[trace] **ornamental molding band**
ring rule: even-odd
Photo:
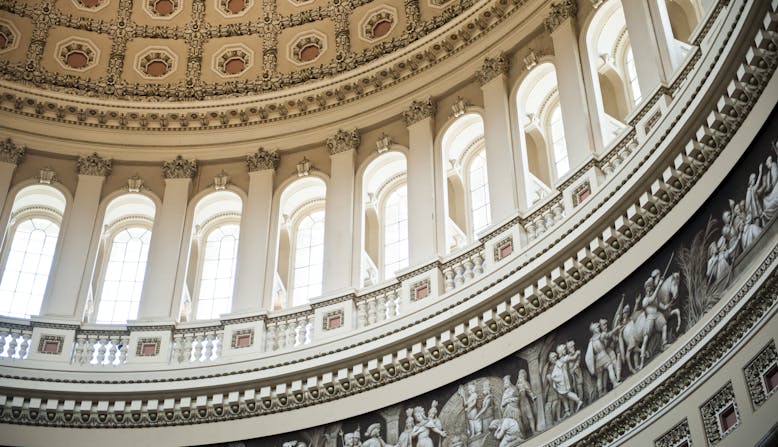
[[[173,160],[165,161],[162,166],[163,174],[166,179],[192,179],[197,173],[198,167],[197,160],[191,160],[184,159],[180,154]]]
[[[79,156],[77,160],[77,170],[79,175],[99,176],[104,177],[110,174],[112,170],[112,160],[110,159],[101,158],[97,153],[85,156]]]
[[[684,418],[683,420],[655,441],[655,447],[680,447],[678,446],[692,447],[691,432],[688,423],[688,419]]]
[[[510,69],[510,61],[503,53],[493,58],[485,58],[482,68],[476,72],[476,76],[479,82],[482,86],[490,81],[500,75],[507,75]]]
[[[437,110],[437,106],[435,102],[434,103],[431,97],[424,100],[414,100],[406,111],[403,112],[403,119],[406,126],[410,126],[422,120],[429,118],[434,118]]]
[[[14,143],[10,137],[0,142],[0,162],[10,163],[18,166],[23,159],[28,148],[25,146],[20,146]]]
[[[713,446],[718,444],[740,424],[740,415],[737,406],[733,387],[731,382],[729,382],[713,395],[700,409],[702,416],[704,429],[709,445]]]
[[[336,134],[326,139],[326,146],[328,151],[331,156],[339,153],[352,150],[356,151],[361,143],[361,137],[358,129],[355,128],[350,131],[339,129]]]
[[[744,369],[744,372],[749,393],[754,409],[757,409],[765,403],[769,397],[773,395],[778,389],[778,354],[774,340],[770,340],[770,342],[761,350],[757,356],[748,363]]]
[[[553,33],[556,28],[568,19],[574,19],[577,14],[577,5],[576,0],[564,0],[557,3],[552,3],[550,9],[548,17],[544,20],[544,24],[547,31]]]
[[[276,151],[270,152],[261,147],[260,147],[257,152],[251,154],[246,157],[246,163],[249,172],[264,170],[276,170],[280,163],[280,154]]]

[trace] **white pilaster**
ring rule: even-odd
[[[587,90],[584,80],[584,72],[578,45],[578,36],[574,21],[576,10],[574,2],[562,2],[546,21],[546,27],[551,33],[555,56],[555,65],[558,89],[570,167],[572,172],[589,159],[596,149],[603,146],[602,124],[600,120],[601,114],[590,112]]]
[[[12,178],[16,167],[15,163],[0,161],[0,215],[7,200]],[[4,224],[0,224],[0,239],[2,236],[4,228]],[[11,206],[10,202],[7,206]]]
[[[644,95],[652,91],[661,83],[667,83],[681,63],[682,57],[680,46],[673,36],[665,0],[621,0],[634,58],[640,88]]]
[[[491,209],[492,222],[501,222],[513,214],[520,207],[525,210],[528,206],[526,198],[527,164],[523,151],[519,151],[514,154],[511,138],[511,126],[507,87],[506,83],[507,61],[501,55],[498,59],[503,60],[505,67],[495,74],[488,71],[489,58],[483,70],[479,74],[482,83],[481,88],[484,101],[484,133],[486,148],[487,169]],[[515,165],[514,156],[518,159]],[[517,173],[516,164],[519,170]]]
[[[438,244],[436,226],[436,204],[442,206],[442,200],[436,200],[435,185],[433,121],[435,108],[431,101],[415,102],[404,115],[409,134],[409,150],[407,164],[408,211],[409,265],[412,267],[429,261],[437,255]],[[445,238],[445,213],[441,213],[440,230]]]
[[[12,203],[6,203],[8,196],[14,171],[23,158],[26,151],[26,147],[17,145],[9,138],[4,141],[0,142],[0,215],[3,215],[4,206],[11,207]],[[2,241],[7,223],[6,221],[0,222],[0,241]]]
[[[67,227],[62,229],[60,236],[63,240],[61,252],[56,262],[56,266],[48,282],[48,288],[49,292],[44,300],[41,310],[41,316],[59,318],[80,321],[83,309],[78,309],[82,279],[86,271],[91,272],[91,268],[87,268],[87,261],[91,239],[96,221],[101,195],[102,188],[105,178],[101,175],[93,175],[79,174],[78,181]]]
[[[138,316],[138,321],[172,321],[177,317],[173,308],[175,286],[180,255],[186,257],[186,253],[181,253],[184,231],[184,226],[191,182],[189,177],[182,178],[166,178],[162,205],[156,216],[149,249],[147,269]]]
[[[324,274],[324,294],[352,287],[352,268],[354,205],[355,177],[355,154],[360,141],[357,130],[350,132],[340,131],[333,137],[327,140],[327,144],[331,162],[331,175],[326,194],[325,217],[325,231],[324,254],[325,259]]]
[[[238,253],[236,287],[234,295],[232,309],[233,313],[247,313],[258,312],[263,306],[270,306],[271,302],[263,303],[262,297],[266,282],[265,273],[267,269],[271,221],[271,214],[273,191],[273,180],[279,157],[277,153],[269,153],[261,150],[249,158],[249,183],[248,200],[244,208],[241,219],[241,232],[239,242]]]

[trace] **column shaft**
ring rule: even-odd
[[[17,164],[0,161],[0,216],[5,209],[4,206],[8,206],[9,211],[12,206],[12,203],[6,203],[10,189],[10,186],[14,171]],[[6,221],[0,222],[0,242],[2,242],[7,223]]]
[[[436,222],[436,204],[442,207],[442,201],[436,201],[435,186],[434,151],[434,140],[431,116],[420,120],[408,126],[409,136],[409,152],[407,166],[408,213],[409,259],[410,266],[416,266],[423,262],[427,262],[437,255]],[[445,213],[440,213],[442,222],[437,223],[441,229],[445,230]]]
[[[340,290],[352,286],[352,241],[354,206],[355,168],[355,149],[338,152],[330,156],[331,162],[331,175],[326,195],[325,237],[324,254],[325,258],[324,277],[324,293]]]
[[[148,264],[139,311],[138,320],[149,321],[173,321],[177,316],[173,308],[175,287],[180,256],[186,257],[187,253],[181,253],[184,234],[184,228],[191,178],[167,178],[161,209],[157,210],[148,257]]]
[[[91,273],[91,268],[87,269],[87,261],[91,239],[96,221],[101,195],[102,187],[106,177],[94,175],[79,175],[73,204],[69,214],[69,220],[66,227],[61,229],[60,237],[63,241],[61,252],[55,260],[56,265],[48,282],[47,297],[42,304],[41,316],[80,320],[83,309],[78,309],[81,285],[84,276]]]

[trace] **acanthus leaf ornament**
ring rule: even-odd
[[[246,156],[246,162],[249,172],[272,169],[272,170],[276,170],[280,163],[280,154],[276,151],[270,152],[261,147],[260,147],[257,152]]]
[[[338,153],[350,150],[356,150],[361,142],[361,137],[358,130],[355,128],[350,131],[338,130],[335,135],[327,138],[326,143],[327,148],[330,155],[334,155]]]
[[[184,159],[180,154],[174,160],[166,161],[163,164],[162,168],[165,179],[176,179],[191,178],[195,176],[198,170],[197,161]]]
[[[96,153],[92,153],[91,155],[83,156],[79,156],[77,162],[78,175],[101,176],[105,177],[110,174],[112,167],[112,160],[103,158]]]
[[[415,99],[411,104],[409,109],[403,112],[403,118],[406,126],[409,126],[424,119],[429,118],[434,116],[437,110],[437,106],[435,102],[433,102],[431,98],[419,101]]]
[[[550,9],[549,16],[544,20],[544,24],[548,32],[552,32],[568,18],[575,18],[577,14],[577,5],[575,0],[563,0],[557,3],[552,3]]]
[[[485,58],[482,68],[476,72],[476,76],[480,84],[483,85],[490,81],[499,75],[507,75],[510,68],[510,61],[503,53],[493,58]]]
[[[20,146],[14,143],[10,137],[0,143],[0,162],[4,162],[18,165],[24,157],[27,147],[25,146]]]

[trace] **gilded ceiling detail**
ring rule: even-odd
[[[0,76],[11,81],[26,80],[35,86],[93,97],[168,100],[197,100],[237,94],[272,92],[314,80],[324,79],[355,69],[384,55],[395,52],[444,25],[474,4],[475,0],[436,2],[440,9],[429,9],[428,0],[56,0],[25,1],[0,0]]]

